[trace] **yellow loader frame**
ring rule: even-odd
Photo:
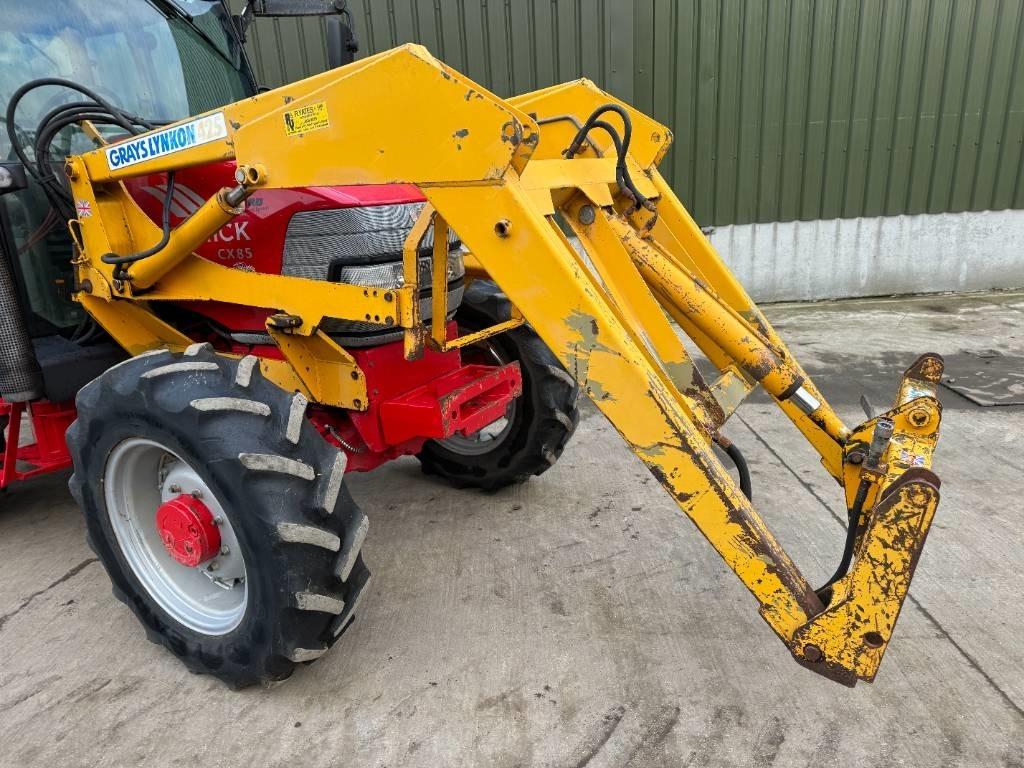
[[[78,298],[89,313],[132,355],[158,347],[182,351],[191,341],[151,311],[158,302],[212,300],[273,310],[267,326],[285,359],[260,361],[267,378],[324,405],[363,410],[367,403],[365,379],[351,356],[318,329],[325,316],[403,327],[406,358],[415,359],[427,344],[444,350],[528,322],[758,601],[761,615],[801,664],[845,684],[873,680],[893,630],[938,501],[938,478],[929,471],[942,411],[936,393],[942,358],[926,354],[906,372],[892,409],[850,430],[843,424],[717,254],[656,169],[673,139],[668,129],[582,80],[503,100],[436,60],[423,47],[407,45],[147,134],[67,159],[66,170],[74,194],[93,214],[70,223],[75,242]],[[193,255],[198,246],[244,209],[245,199],[260,188],[415,183],[429,202],[405,244],[405,286],[384,290],[231,270]],[[850,572],[818,595],[776,540],[712,450],[722,425],[757,384],[762,385],[820,455],[825,469],[842,486],[858,532]],[[236,186],[223,189],[172,231],[165,245],[148,258],[119,266],[105,262],[103,255],[135,253],[159,243],[162,233],[126,193],[122,179],[226,160],[237,161]],[[469,277],[493,279],[515,304],[510,321],[451,342],[444,335],[447,226],[470,248]],[[616,156],[595,131],[570,158],[562,154],[588,115],[609,102],[628,111],[633,136],[625,162],[637,190],[654,205],[641,206],[617,184]],[[432,222],[436,232],[432,323],[420,323],[415,246]],[[151,153],[117,148],[179,127],[177,146]],[[698,373],[672,320],[719,369],[713,382]],[[578,237],[579,252],[558,224],[559,218]]]

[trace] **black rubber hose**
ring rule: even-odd
[[[101,260],[105,263],[119,265],[129,264],[142,260],[151,256],[163,249],[169,241],[171,232],[170,211],[175,185],[175,173],[172,171],[167,174],[167,187],[163,203],[162,220],[162,236],[160,241],[153,246],[143,251],[127,255],[120,255],[108,253],[101,256]]]
[[[734,465],[739,475],[739,482],[741,490],[748,500],[752,502],[752,491],[751,480],[748,466],[744,457],[738,447],[722,434],[717,433],[713,435],[713,441],[727,454]]]
[[[594,127],[599,127],[615,137],[614,129],[604,121],[598,119],[607,112],[614,112],[619,115],[623,122],[623,134],[620,141],[616,141],[617,159],[616,173],[618,186],[632,198],[636,207],[642,207],[655,214],[646,227],[652,227],[657,217],[656,206],[638,190],[629,173],[625,160],[630,145],[632,132],[632,123],[627,111],[620,105],[609,103],[597,108],[580,128],[564,155],[571,159],[580,149],[585,138]]]
[[[830,603],[832,585],[847,573],[852,562],[857,536],[860,530],[860,519],[870,485],[867,481],[863,480],[859,484],[853,505],[848,514],[848,525],[846,538],[840,563],[831,577],[820,587],[814,591],[826,606]]]
[[[581,144],[599,117],[608,112],[614,112],[619,115],[623,122],[622,153],[628,152],[632,131],[632,123],[627,111],[620,105],[609,103],[595,109],[579,130],[569,148],[566,152],[566,156],[570,158],[578,152]]]
[[[15,91],[7,105],[5,116],[7,132],[14,152],[25,168],[37,181],[53,207],[65,218],[73,218],[75,214],[73,200],[65,185],[63,175],[54,171],[51,165],[50,144],[63,128],[88,120],[100,124],[115,125],[131,135],[153,128],[152,123],[118,108],[90,89],[72,81],[61,78],[41,78],[26,83]],[[16,123],[16,113],[21,100],[27,93],[44,86],[61,87],[83,95],[92,101],[69,102],[55,107],[42,117],[36,129],[34,144],[35,162],[30,161],[25,152],[26,141],[20,139]]]
[[[722,448],[730,458],[735,466],[739,475],[739,482],[741,490],[748,500],[752,502],[752,490],[751,479],[747,462],[738,447],[733,442],[727,442]]]
[[[8,134],[13,149],[24,166],[31,170],[34,166],[25,154],[18,140],[15,124],[15,115],[20,100],[31,90],[48,85],[64,87],[82,94],[91,99],[104,111],[109,113],[117,125],[125,129],[128,133],[133,134],[137,132],[132,122],[131,117],[108,102],[98,94],[82,85],[63,78],[40,78],[29,82],[23,85],[15,91],[8,103],[5,116]]]
[[[625,163],[625,154],[623,142],[615,128],[607,122],[602,120],[597,120],[592,123],[591,129],[601,129],[607,133],[611,139],[614,145],[617,159],[616,166],[616,181],[621,189],[627,189],[625,180],[628,175],[628,170]]]
[[[48,122],[41,122],[38,128],[35,146],[35,154],[37,166],[34,174],[54,208],[60,211],[63,218],[74,218],[76,214],[72,198],[66,184],[63,173],[54,170],[51,164],[50,145],[59,132],[70,125],[76,125],[83,120],[89,120],[96,124],[113,123],[112,119],[99,112],[84,111],[77,113],[64,113]]]
[[[623,143],[617,131],[612,125],[605,121],[601,120],[592,122],[591,129],[600,129],[605,131],[611,138],[614,144],[617,156],[620,159],[623,155]]]

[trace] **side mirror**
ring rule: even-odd
[[[328,66],[333,69],[351,63],[355,60],[355,54],[358,50],[358,45],[349,19],[349,24],[344,23],[339,16],[332,16],[326,19],[326,35]],[[343,13],[348,16],[348,10]]]
[[[241,14],[232,18],[241,41],[245,43],[247,27],[255,17],[279,17],[326,16],[326,25],[328,64],[331,69],[353,62],[359,46],[354,32],[354,22],[351,12],[347,6],[348,0],[248,0]]]
[[[21,190],[27,188],[27,175],[25,169],[21,163],[11,163],[5,162],[0,164],[0,195]]]
[[[335,0],[251,0],[249,4],[255,16],[295,16],[328,15],[342,12],[347,4],[345,1],[339,2]]]

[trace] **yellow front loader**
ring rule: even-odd
[[[405,361],[464,348],[528,324],[754,596],[762,616],[801,665],[846,685],[874,678],[893,631],[938,502],[939,480],[930,470],[941,414],[936,392],[943,361],[927,354],[908,367],[890,410],[851,429],[843,423],[721,260],[656,168],[673,141],[670,130],[582,80],[507,99],[498,98],[414,45],[407,45],[139,136],[113,140],[94,130],[97,150],[68,158],[65,170],[80,216],[72,221],[78,301],[131,355],[155,354],[144,381],[183,371],[201,377],[240,353],[200,346],[165,307],[208,302],[269,310],[265,328],[280,354],[232,362],[236,384],[258,374],[295,398],[300,416],[317,408],[363,410],[372,396],[357,358],[324,331],[326,319],[371,322],[400,331]],[[268,188],[414,184],[428,201],[405,242],[403,273],[396,289],[378,289],[228,268],[194,254]],[[830,583],[815,590],[790,558],[713,451],[727,419],[758,384],[764,388],[820,455],[850,515],[848,554]],[[126,191],[125,181],[225,161],[237,164],[234,181],[206,200],[165,234]],[[449,230],[465,244],[467,280],[493,280],[512,305],[504,320],[460,335],[451,333],[445,278]],[[337,495],[339,476],[285,450],[275,454],[238,453],[238,473],[269,473]],[[87,510],[116,502],[82,475],[95,441],[78,425],[69,437],[78,467],[74,482]],[[344,553],[349,538],[311,525],[277,526],[277,538]],[[234,657],[230,642],[197,657],[186,636],[180,655],[193,666],[215,673]],[[296,610],[350,615],[345,599],[298,591]],[[262,542],[238,540],[247,558],[248,590],[258,590],[259,557],[274,557]],[[79,425],[98,404],[129,395],[89,385],[79,396]],[[198,409],[248,409],[254,419],[264,412],[261,403],[228,396],[204,398]],[[714,379],[701,375],[681,340],[685,334],[719,370]],[[433,227],[432,273],[416,268],[421,238]],[[330,637],[289,653],[289,662],[308,661],[326,650]],[[126,477],[156,457],[117,453]],[[191,515],[181,496],[163,514]],[[284,413],[282,431],[300,429]],[[416,300],[432,280],[429,303]],[[281,665],[257,678],[287,674]],[[217,501],[230,518],[230,501]],[[128,428],[117,445],[133,440]]]

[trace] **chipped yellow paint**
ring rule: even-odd
[[[866,510],[869,510],[880,490],[893,484],[909,469],[931,469],[933,455],[938,441],[942,407],[937,399],[937,389],[942,369],[941,362],[937,357],[925,355],[914,363],[902,378],[894,407],[885,413],[858,426],[844,445],[844,484],[848,509],[852,506],[861,477],[872,483],[867,498]],[[893,420],[895,428],[881,464],[881,472],[864,471],[861,461],[866,455],[878,419],[883,417]]]
[[[352,356],[321,331],[305,337],[268,327],[271,336],[295,371],[295,375],[302,381],[311,401],[323,404],[343,404],[342,407],[358,410],[366,410],[368,402],[365,376],[356,364]]]
[[[659,370],[664,372],[666,384],[675,388],[682,396],[682,402],[691,417],[710,438],[724,422],[724,416],[661,308],[637,270],[623,241],[623,232],[615,227],[615,217],[597,213],[589,200],[580,195],[563,203],[567,221],[588,254],[608,294],[611,308],[616,314],[620,323],[631,333],[634,343],[648,347],[661,364]]]
[[[869,682],[874,679],[901,609],[923,544],[939,501],[938,489],[934,483],[923,479],[901,485],[872,512],[850,573],[834,585],[832,599],[828,607],[794,635],[792,646],[795,657],[825,674],[851,686],[858,678]]]
[[[757,515],[714,454],[707,437],[692,421],[683,393],[665,384],[668,377],[649,348],[638,343],[620,320],[599,279],[583,264],[573,249],[566,246],[556,224],[531,210],[531,196],[510,177],[502,186],[463,188],[432,187],[424,191],[495,281],[523,312],[524,316],[642,460],[762,604],[764,617],[781,636],[789,637],[820,606],[808,584]],[[495,236],[493,221],[505,218],[513,223],[509,238]],[[530,253],[530,270],[520,268],[522,253]],[[491,211],[491,217],[479,216],[479,211]]]
[[[937,480],[929,471],[941,415],[934,388],[942,361],[925,357],[907,373],[892,411],[895,431],[884,457],[885,468],[868,471],[853,462],[853,453],[869,444],[875,421],[849,432],[711,246],[655,168],[672,142],[670,130],[582,80],[503,101],[434,59],[420,46],[408,45],[222,108],[226,136],[183,151],[112,170],[100,150],[69,159],[68,170],[75,197],[92,202],[93,216],[73,224],[83,254],[75,262],[78,280],[91,282],[91,294],[80,294],[83,306],[131,353],[161,346],[177,350],[192,341],[151,313],[154,303],[205,300],[260,307],[291,316],[289,329],[267,328],[286,359],[261,361],[268,378],[323,405],[366,408],[366,380],[351,356],[318,328],[324,317],[380,323],[404,330],[406,358],[417,358],[427,342],[446,350],[527,321],[758,601],[761,615],[802,664],[843,682],[872,679],[888,641],[937,502]],[[196,257],[191,251],[239,210],[231,205],[260,188],[395,183],[417,184],[429,201],[403,247],[404,286],[392,291],[229,270]],[[848,502],[864,477],[872,484],[853,568],[834,588],[826,608],[712,451],[711,441],[755,383],[760,382],[819,453],[827,471],[845,486]],[[446,340],[443,318],[445,237],[434,250],[433,323],[420,322],[417,245],[433,219],[440,234],[449,225],[467,246],[469,279],[493,279],[513,302],[512,319],[474,336]],[[120,184],[124,178],[219,161],[237,161],[239,186],[210,198],[197,215],[176,228],[165,250],[117,274],[100,256],[139,251],[158,241],[161,235]],[[634,135],[625,163],[640,190],[656,204],[657,213],[636,207],[617,185],[611,146],[591,137],[574,160],[562,156],[582,120],[611,101],[630,113]],[[697,372],[666,312],[722,373],[710,386]],[[284,137],[284,115],[303,109],[332,116],[300,136]],[[577,252],[555,221],[558,215],[571,224],[587,257]],[[799,386],[820,404],[807,415],[792,399]],[[362,105],[358,119],[346,119],[354,102]],[[409,114],[430,116],[410,127]]]
[[[723,419],[727,420],[735,411],[757,384],[736,365],[729,365],[710,386],[711,392],[722,411]]]

